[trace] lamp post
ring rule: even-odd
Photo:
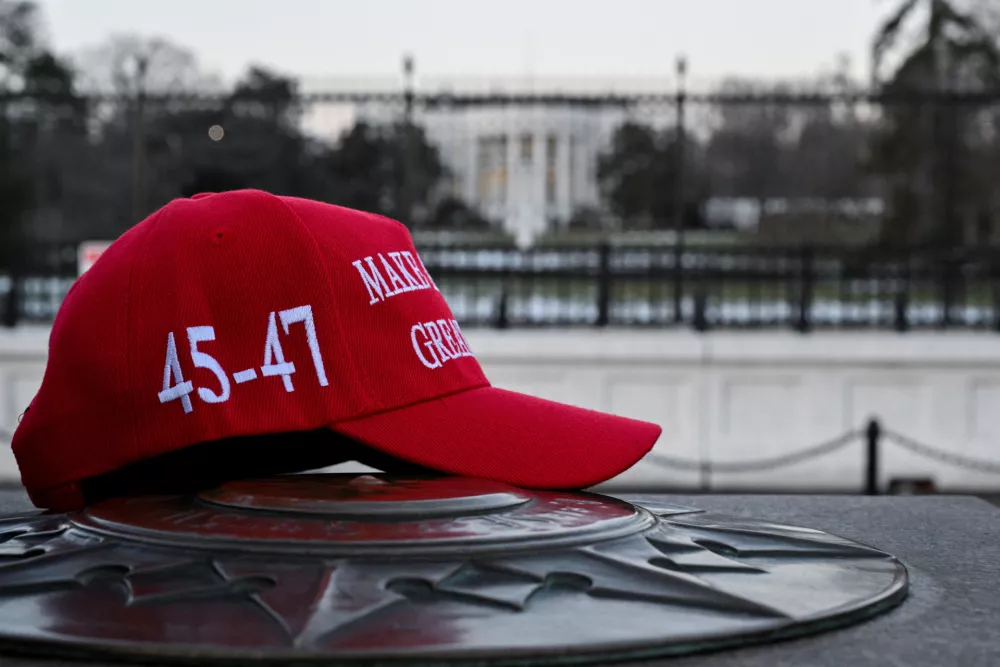
[[[148,54],[137,54],[131,63],[135,69],[132,75],[137,84],[133,102],[132,149],[132,221],[136,223],[148,214],[147,205],[148,201],[147,192],[148,185],[147,178],[146,116],[147,79],[150,62]]]
[[[679,324],[682,320],[683,272],[682,262],[684,243],[685,181],[685,123],[684,116],[686,96],[685,81],[687,70],[687,62],[685,56],[678,56],[676,62],[677,87],[675,97],[676,108],[674,190],[673,199],[674,257],[674,283],[673,287],[674,303],[674,321]]]
[[[415,166],[414,154],[415,144],[413,128],[414,86],[414,58],[408,53],[403,59],[404,89],[404,114],[402,132],[402,167],[401,182],[399,190],[399,216],[402,222],[408,226],[412,226],[416,223],[413,219]]]

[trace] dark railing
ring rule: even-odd
[[[595,246],[519,249],[476,246],[420,247],[421,256],[458,319],[464,325],[502,328],[545,327],[687,327],[699,331],[741,328],[784,328],[804,333],[819,329],[877,329],[903,332],[916,329],[975,329],[1000,331],[1000,248],[933,249],[892,252],[824,247],[766,248],[752,246],[688,247],[679,255],[673,247],[601,245]],[[50,322],[76,275],[76,249],[71,246],[44,246],[20,254],[16,265],[0,271],[0,316],[5,325]]]
[[[461,321],[469,325],[508,327],[545,326],[686,326],[702,332],[716,328],[790,328],[804,333],[819,328],[870,328],[902,331],[924,328],[970,328],[1000,330],[1000,284],[996,268],[1000,255],[997,249],[973,249],[945,252],[930,250],[875,254],[856,249],[804,247],[796,248],[727,247],[687,248],[679,258],[671,246],[659,248],[604,245],[599,247],[519,250],[455,249],[422,249],[422,257]]]

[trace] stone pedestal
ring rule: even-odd
[[[205,496],[193,507],[180,500],[113,502],[71,519],[34,517],[23,493],[0,494],[0,513],[28,513],[3,524],[23,526],[6,538],[7,564],[20,553],[24,575],[0,572],[0,616],[11,615],[0,626],[9,645],[19,622],[13,612],[24,594],[46,590],[67,605],[65,619],[88,620],[86,611],[71,606],[92,594],[97,648],[114,632],[110,606],[120,605],[123,620],[145,618],[152,628],[172,614],[246,613],[244,621],[277,627],[269,651],[337,645],[353,633],[354,660],[376,655],[390,641],[410,644],[403,658],[445,663],[473,655],[503,662],[504,654],[533,654],[536,662],[592,657],[602,664],[727,665],[1000,665],[998,570],[994,554],[1000,542],[1000,513],[982,500],[955,497],[743,496],[621,496],[624,501],[573,494],[534,494],[508,488],[433,490],[421,506],[399,506],[400,497],[362,493],[332,508],[328,489],[236,486]],[[33,655],[0,651],[0,664],[18,667],[60,664],[46,650],[45,639],[61,639],[71,655],[80,645],[81,629],[68,622],[51,626],[52,614]],[[250,638],[237,632],[213,637],[222,652],[237,654],[249,641],[268,644],[259,627]],[[402,536],[385,533],[386,508],[396,522],[403,511],[421,532]],[[529,636],[492,631],[529,616],[537,619],[535,646]],[[323,524],[353,527],[333,541],[315,531]],[[131,638],[136,641],[156,653],[162,634],[155,631]],[[710,652],[666,658],[664,654],[689,652],[700,634]],[[742,647],[743,639],[766,642],[769,629],[793,639]],[[368,623],[383,639],[366,638],[352,622]],[[354,573],[343,586],[330,583],[338,569]],[[573,639],[569,652],[536,650]],[[677,612],[685,603],[694,622],[681,624]],[[556,618],[575,604],[576,624]],[[315,587],[306,586],[309,568],[319,568]],[[451,635],[428,635],[431,627],[456,629]],[[188,621],[182,614],[171,622],[179,633]],[[357,608],[357,620],[344,617],[349,601]],[[799,601],[787,593],[806,584]],[[98,655],[90,664],[114,664]]]

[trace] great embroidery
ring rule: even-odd
[[[372,306],[397,295],[414,291],[432,289],[439,291],[419,257],[408,251],[398,251],[367,256],[352,263],[359,274],[370,300],[368,305]],[[412,324],[410,331],[410,339],[417,357],[426,368],[435,369],[452,360],[473,355],[455,319],[439,319]]]

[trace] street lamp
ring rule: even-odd
[[[684,110],[686,98],[685,83],[687,64],[685,56],[678,56],[675,63],[677,80],[675,100],[676,104],[675,149],[674,189],[673,198],[674,255],[674,320],[676,324],[682,321],[683,268],[682,263],[684,239],[685,149],[685,133]]]
[[[405,54],[403,60],[404,88],[404,116],[401,137],[403,143],[402,150],[402,172],[397,205],[399,209],[397,214],[402,218],[402,222],[408,226],[414,226],[413,214],[414,202],[413,182],[415,167],[413,125],[414,87],[413,78],[415,66],[412,54]]]

